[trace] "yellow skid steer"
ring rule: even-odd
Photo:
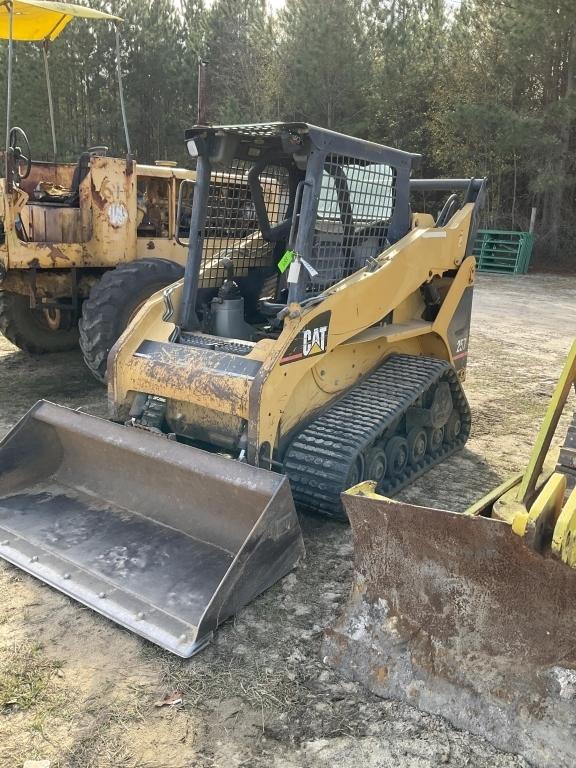
[[[325,636],[323,651],[325,661],[384,697],[401,699],[487,738],[501,748],[523,754],[536,767],[572,768],[576,763],[576,491],[567,492],[567,478],[575,469],[571,427],[556,472],[543,471],[545,457],[572,386],[576,383],[576,344],[575,340],[524,472],[511,478],[461,514],[393,501],[378,494],[373,483],[360,483],[342,495],[354,536],[355,575],[351,596],[342,618]]]
[[[287,572],[304,552],[295,507],[346,520],[339,494],[360,480],[371,479],[392,494],[464,445],[470,431],[470,413],[464,390],[474,273],[473,243],[485,186],[484,179],[412,180],[419,156],[301,123],[196,127],[187,132],[187,148],[197,163],[185,278],[148,299],[108,356],[110,422],[45,403],[37,404],[0,445],[0,555],[156,643],[184,656],[197,652],[217,624]],[[439,195],[438,217],[413,211],[414,196],[422,191]],[[256,215],[258,229],[247,234],[239,222]],[[217,180],[227,186],[226,206],[219,204]],[[219,238],[212,238],[209,223],[217,219]]]

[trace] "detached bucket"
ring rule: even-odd
[[[403,700],[423,710],[443,716],[457,726],[484,737],[502,749],[523,754],[535,767],[574,768],[576,759],[576,571],[553,557],[533,551],[504,522],[396,502],[373,493],[362,494],[361,485],[342,495],[353,531],[355,568],[352,594],[337,625],[326,632],[323,647],[324,661],[383,697]]]
[[[217,626],[291,570],[305,551],[287,477],[142,432],[40,400],[0,443],[0,556],[107,617],[179,656],[189,657],[206,645]]]

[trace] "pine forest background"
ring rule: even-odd
[[[137,158],[144,163],[166,158],[186,163],[182,132],[196,121],[197,60],[208,61],[208,116],[211,123],[303,120],[423,154],[422,176],[490,176],[490,189],[483,226],[527,230],[533,205],[537,208],[537,259],[539,266],[573,270],[576,257],[576,0],[358,0],[288,0],[273,13],[263,0],[91,0],[90,5],[122,16],[122,61],[130,134]],[[119,155],[125,152],[115,77],[114,31],[108,24],[89,24],[81,20],[71,23],[49,50],[60,158],[74,161],[87,146],[106,144]],[[47,101],[41,50],[32,44],[15,44],[13,124],[22,125],[28,133],[35,159],[51,159]],[[4,65],[0,92],[6,93]]]

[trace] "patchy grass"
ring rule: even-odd
[[[186,704],[193,706],[211,704],[225,698],[239,697],[249,705],[258,709],[286,711],[300,698],[302,681],[299,669],[277,668],[257,658],[232,657],[228,662],[216,657],[212,663],[189,663],[168,659],[163,668],[162,681],[166,691],[182,691]]]
[[[57,765],[67,768],[137,768],[137,761],[132,751],[126,744],[126,733],[129,723],[143,719],[135,707],[128,708],[117,705],[100,707],[94,714],[94,718],[84,734],[75,740],[74,744]]]
[[[35,580],[0,561],[0,736],[0,768],[21,768],[26,759],[49,759],[53,768],[293,768],[327,765],[351,768],[367,765],[432,768],[444,765],[480,768],[522,768],[524,760],[497,751],[478,738],[398,702],[381,700],[323,667],[319,652],[320,631],[333,623],[349,593],[352,546],[346,527],[308,516],[303,521],[308,555],[297,571],[273,587],[219,629],[212,643],[193,660],[182,660],[134,638],[48,588],[40,590]],[[475,415],[469,447],[404,491],[402,497],[414,502],[460,510],[524,465],[574,331],[574,281],[567,278],[480,276],[475,303],[467,392]],[[0,436],[42,396],[105,417],[106,394],[85,371],[78,352],[32,359],[14,349],[0,335]],[[183,693],[183,706],[155,708],[153,702],[176,689]],[[17,637],[41,638],[44,648],[13,643]],[[45,659],[47,655],[65,660],[64,675],[60,680],[58,664]],[[73,371],[74,387],[61,387]]]
[[[31,644],[25,644],[16,646],[0,648],[0,711],[4,714],[15,711],[25,711],[33,709],[49,709],[60,704],[62,698],[56,682],[61,665],[58,661],[47,660],[42,654],[42,647]],[[35,729],[41,729],[42,717],[35,719]]]
[[[126,743],[126,731],[128,723],[143,719],[136,704],[111,703],[92,708],[72,706],[73,689],[61,679],[61,662],[46,659],[41,646],[32,644],[0,648],[0,716],[10,720],[19,713],[26,719],[15,721],[23,734],[27,732],[20,745],[28,758],[45,758],[49,752],[53,768],[139,768],[132,751]],[[67,749],[60,743],[61,754],[53,754],[53,737],[57,739],[63,728],[66,732],[70,727],[78,734]],[[14,766],[20,765],[24,753],[19,747],[12,757]]]

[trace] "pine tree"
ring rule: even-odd
[[[265,86],[267,69],[270,65],[272,53],[272,31],[270,19],[267,13],[265,0],[215,0],[208,13],[206,33],[206,57],[208,64],[209,102],[209,116],[213,122],[233,123],[265,121],[269,119],[271,106],[271,94]]]
[[[483,223],[496,227],[526,229],[532,206],[538,207],[537,229],[539,253],[545,258],[570,258],[576,227],[576,3],[572,0],[463,0],[457,5],[444,0],[292,0],[273,16],[262,0],[85,0],[77,0],[121,16],[122,67],[133,152],[141,163],[163,158],[187,162],[182,132],[196,121],[197,67],[200,58],[208,62],[209,119],[214,123],[303,120],[424,154],[423,175],[488,175],[491,185]],[[74,20],[49,48],[59,159],[73,162],[88,146],[109,145],[111,155],[122,156],[126,149],[118,99],[114,28],[109,23]],[[42,53],[38,44],[15,43],[12,125],[21,125],[29,135],[34,159],[53,158]],[[0,47],[0,104],[6,93],[6,47]]]
[[[360,134],[367,130],[369,123],[366,95],[370,87],[365,27],[362,22],[362,4],[360,0],[287,0],[286,7],[279,15],[278,84],[278,98],[281,114],[290,119],[303,120],[341,131]]]
[[[425,159],[425,168],[429,171],[433,160],[429,155],[429,116],[435,84],[443,71],[445,55],[445,40],[448,23],[443,0],[396,0],[386,3],[373,0],[367,9],[372,77],[370,93],[371,137],[409,151],[423,152]]]

